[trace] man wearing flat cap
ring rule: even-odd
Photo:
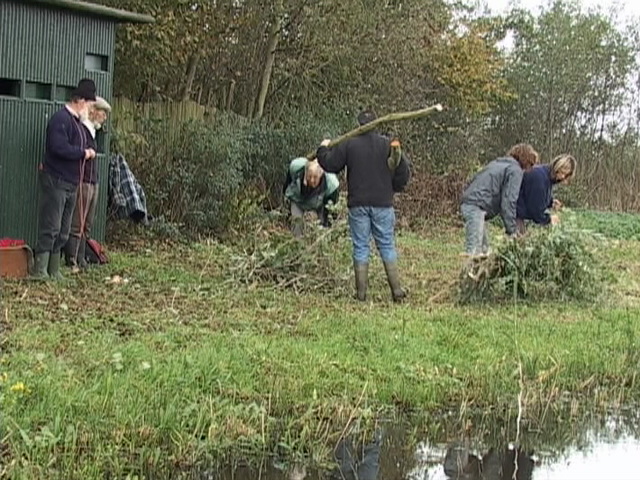
[[[35,258],[33,277],[59,280],[63,278],[60,272],[61,251],[68,239],[75,205],[78,186],[86,162],[93,162],[96,153],[89,140],[89,135],[81,120],[96,100],[96,86],[92,79],[82,79],[72,93],[70,101],[50,118],[47,126],[44,159],[40,166],[39,179],[38,233],[37,242],[34,250]]]
[[[86,248],[86,240],[90,237],[91,229],[95,217],[98,200],[98,167],[97,160],[84,162],[84,168],[77,191],[76,204],[72,220],[69,239],[64,249],[66,263],[76,272],[80,269],[86,269],[88,265],[85,258]],[[106,121],[111,110],[111,106],[104,98],[97,96],[95,102],[86,115],[81,118],[86,133],[89,146],[97,152],[96,132],[100,130]]]

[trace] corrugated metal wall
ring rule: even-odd
[[[46,125],[51,114],[64,105],[63,93],[76,85],[79,79],[85,77],[92,78],[96,83],[98,94],[110,101],[112,96],[112,76],[114,61],[115,23],[95,17],[85,17],[73,12],[2,0],[0,4],[0,82],[18,81],[20,86],[19,96],[0,95],[0,237],[22,238],[34,245],[37,233],[37,168],[43,157]],[[101,186],[97,217],[93,235],[101,241],[104,237],[106,220],[109,138],[104,138],[105,151],[98,158]],[[85,70],[85,58],[87,54],[107,57],[107,71]],[[48,99],[32,98],[45,96],[48,88],[52,90]]]

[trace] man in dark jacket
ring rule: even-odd
[[[530,144],[519,144],[512,147],[505,157],[494,160],[474,176],[462,195],[461,213],[465,222],[465,252],[469,255],[485,255],[489,253],[489,240],[486,222],[499,214],[502,218],[507,236],[513,236],[517,234],[516,216],[516,207],[524,171],[528,170],[538,162],[538,154]]]
[[[37,278],[47,278],[62,279],[60,268],[61,250],[67,242],[76,201],[76,195],[83,163],[93,161],[96,154],[95,150],[89,147],[86,131],[82,124],[81,119],[96,99],[96,87],[91,79],[82,79],[72,93],[72,97],[69,103],[51,117],[47,125],[44,161],[41,165],[39,177],[39,201],[38,234],[35,250],[35,263],[33,275]]]
[[[324,140],[316,153],[320,165],[326,172],[337,173],[347,168],[349,223],[353,246],[353,257],[357,296],[358,300],[365,302],[368,284],[368,269],[370,250],[370,238],[372,235],[384,264],[387,277],[394,301],[399,302],[406,296],[401,286],[397,264],[397,256],[394,237],[395,215],[393,204],[394,193],[402,191],[410,179],[410,168],[407,158],[402,156],[397,166],[392,170],[388,162],[391,152],[391,140],[373,130],[348,140],[331,149],[327,147],[329,140]],[[376,119],[375,114],[369,110],[359,113],[358,124],[363,125]]]

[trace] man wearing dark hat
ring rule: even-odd
[[[35,263],[33,276],[37,278],[52,278],[58,280],[63,278],[60,272],[61,250],[68,240],[72,217],[75,207],[77,190],[84,164],[93,161],[97,152],[90,146],[86,131],[81,122],[90,107],[96,100],[96,85],[91,79],[82,79],[72,93],[70,102],[52,116],[47,124],[44,161],[40,164],[39,190],[38,238],[35,248]]]
[[[370,251],[370,237],[373,236],[384,265],[393,300],[398,303],[404,299],[405,293],[401,285],[397,264],[397,256],[394,237],[395,215],[393,204],[394,193],[404,190],[410,176],[409,162],[403,154],[397,165],[392,167],[388,159],[392,156],[392,140],[375,131],[369,131],[346,141],[332,148],[328,148],[329,140],[324,140],[317,151],[317,158],[320,165],[326,172],[338,173],[346,167],[347,172],[349,223],[353,246],[353,257],[357,300],[366,301],[368,281],[368,270]],[[358,116],[358,123],[362,125],[372,122],[377,118],[372,110],[364,110]]]

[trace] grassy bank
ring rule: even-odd
[[[298,295],[260,282],[240,286],[229,272],[233,250],[215,243],[190,246],[137,245],[111,252],[111,263],[63,285],[7,282],[3,285],[2,354],[0,361],[0,396],[2,416],[2,463],[9,478],[102,478],[185,467],[220,456],[263,452],[308,453],[320,461],[328,452],[328,445],[353,423],[369,424],[383,412],[411,411],[425,417],[447,406],[516,409],[518,393],[522,392],[526,415],[537,415],[571,397],[595,404],[623,403],[640,392],[636,380],[638,362],[640,241],[614,239],[606,249],[607,263],[618,280],[596,304],[563,304],[456,306],[450,287],[460,268],[461,230],[443,227],[420,234],[402,233],[398,240],[411,301],[401,306],[391,305],[380,262],[372,264],[371,302],[356,305],[345,293],[350,287],[348,263],[335,273],[339,288]],[[348,258],[348,244],[341,242],[339,258]]]

